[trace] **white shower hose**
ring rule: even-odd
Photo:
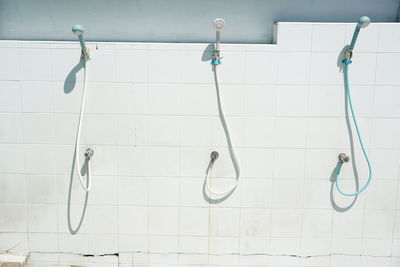
[[[81,174],[81,167],[79,161],[80,163],[79,150],[80,138],[83,115],[85,103],[86,80],[87,78],[87,60],[84,60],[84,73],[83,90],[82,95],[80,112],[76,139],[75,146],[75,164],[78,175],[82,188],[87,192],[89,192],[91,188],[90,169],[90,160],[91,159],[87,160],[87,186],[85,185],[84,180]]]
[[[220,117],[221,122],[225,133],[228,146],[229,152],[233,166],[235,170],[236,179],[234,184],[227,190],[223,191],[217,191],[213,190],[209,184],[209,179],[211,182],[211,174],[215,161],[211,159],[209,167],[206,172],[206,176],[205,185],[208,191],[216,195],[226,195],[233,191],[238,185],[240,176],[240,168],[232,143],[228,127],[224,116],[222,102],[219,88],[219,84],[217,70],[217,65],[213,65],[214,76],[217,95],[218,109]]]

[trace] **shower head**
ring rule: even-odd
[[[82,54],[82,58],[86,59],[84,60],[88,60],[90,59],[89,54],[89,52],[87,48],[83,37],[84,29],[82,25],[73,25],[72,30],[73,34],[77,35],[79,39],[81,47]]]
[[[221,63],[222,55],[221,57],[220,50],[220,31],[224,28],[225,24],[225,22],[222,18],[218,18],[214,20],[213,25],[213,26],[216,31],[216,41],[214,45],[214,50],[212,64],[217,65]]]
[[[346,60],[350,60],[352,56],[352,52],[353,50],[358,37],[358,35],[361,29],[367,27],[370,23],[371,21],[369,17],[367,16],[363,16],[359,18],[359,19],[352,37],[351,43],[348,49],[346,50],[345,57]]]
[[[83,34],[84,32],[83,26],[81,25],[73,25],[72,30],[72,31],[74,34],[79,36]]]
[[[360,17],[358,21],[358,26],[362,28],[363,28],[367,27],[370,23],[371,21],[369,17],[367,16],[363,16],[361,17]]]
[[[224,28],[225,24],[225,22],[222,18],[218,18],[214,20],[213,25],[216,31],[220,31]]]

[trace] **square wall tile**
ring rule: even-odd
[[[331,238],[332,222],[332,218],[333,212],[330,210],[316,210],[310,209],[312,210],[304,210],[302,216],[302,237],[313,239],[326,238],[328,239]]]
[[[43,204],[46,203],[57,203],[57,194],[56,181],[56,177],[52,175],[25,175],[26,182],[27,200],[28,203],[39,203]]]
[[[276,112],[276,116],[299,117],[303,117],[307,115],[307,107],[308,85],[280,85],[277,87]]]
[[[27,220],[26,208],[25,204],[5,204],[1,203],[0,206],[0,210],[2,215],[0,218],[0,228],[1,232],[28,232],[27,225]]]
[[[31,81],[21,82],[22,102],[22,112],[53,112],[54,109],[52,83],[48,82]]]
[[[56,233],[58,228],[58,211],[57,205],[51,204],[32,204],[28,206],[28,224],[29,232],[41,232]]]
[[[131,205],[144,206],[148,205],[149,197],[148,187],[148,183],[146,178],[134,177],[119,177],[119,181],[118,184],[119,188],[118,193],[118,197],[119,205]]]
[[[116,71],[116,82],[146,82],[148,79],[148,50],[119,50],[117,49],[115,53]]]
[[[314,26],[310,23],[295,24],[287,23],[277,23],[278,27],[277,28],[277,41],[278,49],[282,51],[311,51],[311,45],[312,27]]]
[[[272,206],[274,208],[280,208],[284,209],[289,208],[302,208],[303,204],[303,181],[296,181],[284,179],[273,180],[273,190],[272,195],[273,193]]]
[[[21,110],[21,91],[20,84],[19,82],[11,81],[1,81],[0,84],[0,111],[3,112],[20,112]]]
[[[308,84],[310,76],[310,53],[289,53],[280,53],[279,57],[278,66],[278,80],[279,84]]]
[[[24,146],[20,144],[0,144],[0,171],[3,173],[20,173],[18,174],[24,173],[25,169],[23,160],[21,160],[21,155],[25,154],[24,153]]]
[[[345,44],[346,25],[338,23],[325,23],[321,24],[313,24],[312,26],[313,30],[312,35],[312,51],[325,52],[338,52],[342,50]]]
[[[210,216],[208,208],[196,207],[186,207],[184,208],[180,208],[179,214],[180,218],[179,219],[179,234],[185,236],[209,236],[209,222]]]
[[[274,155],[274,178],[295,178],[300,179],[304,178],[305,154],[305,150],[301,149],[276,149]],[[287,167],[290,166],[290,168]]]
[[[177,207],[149,207],[149,231],[150,235],[178,235],[179,229],[179,211]]]
[[[247,118],[243,119],[243,145],[246,147],[259,147],[257,148],[266,147],[273,147],[274,143],[274,139],[275,119],[269,117],[264,118]]]
[[[119,216],[118,225],[120,234],[137,234],[144,235],[148,234],[149,229],[148,225],[149,221],[148,208],[141,206],[120,206],[118,209]]]
[[[266,52],[262,53],[258,52],[257,53],[253,52],[248,52],[246,55],[246,69],[245,67],[246,75],[246,83],[251,84],[276,84],[278,79],[278,54],[276,53]]]
[[[20,59],[19,58],[21,70],[21,79],[28,81],[51,81],[51,54],[49,49],[30,49],[24,48],[19,51]]]
[[[210,235],[215,236],[239,236],[240,221],[240,217],[239,210],[234,208],[212,208],[210,212]]]
[[[54,131],[55,133],[54,124],[54,118],[53,114],[42,114],[24,113],[23,116],[23,122],[24,142],[29,143],[39,143],[50,144],[54,143]]]
[[[391,210],[366,210],[365,213],[363,236],[366,238],[391,238],[393,234],[393,228],[394,224],[395,212]]]
[[[310,81],[312,85],[343,85],[343,75],[341,71],[342,67],[341,59],[338,51],[337,53],[315,53],[311,54],[311,68]]]
[[[275,114],[276,102],[276,86],[270,85],[251,85],[245,84],[244,114],[248,116],[272,116]]]
[[[251,177],[256,178],[254,177],[267,178],[265,177],[271,178],[273,175],[273,170],[275,165],[274,158],[274,151],[271,149],[265,148],[242,148],[241,151],[242,159],[240,163],[241,167],[241,175],[244,177]]]
[[[241,210],[240,223],[240,237],[256,237],[263,238],[267,239],[265,237],[269,236],[270,231],[271,213],[269,209],[249,208],[244,208]]]
[[[374,117],[393,117],[400,118],[400,93],[399,86],[376,86],[375,88],[373,112]]]
[[[345,102],[344,94],[344,90],[343,86],[333,86],[317,85],[313,85],[309,87],[308,104],[307,106],[308,110],[308,115],[311,117],[336,117],[344,115],[344,100]]]
[[[114,82],[116,79],[116,67],[115,69],[116,64],[115,51],[111,50],[91,50],[91,60],[87,64],[88,77],[90,78],[90,81],[101,82]]]
[[[288,148],[290,147],[295,148],[304,148],[306,144],[306,138],[307,120],[304,118],[295,118],[288,117],[284,118],[280,118],[279,120],[276,120],[275,127],[276,127],[275,132],[275,147]]]
[[[181,52],[173,51],[149,51],[148,57],[149,63],[149,82],[157,82],[155,83],[164,82],[174,82],[179,81],[181,76],[179,70],[181,69],[180,64],[180,58]]]
[[[3,143],[21,143],[22,141],[23,131],[22,122],[22,118],[21,114],[16,113],[12,114],[11,113],[7,114],[0,114],[0,142]]]
[[[0,70],[0,80],[4,80],[2,81],[9,80],[20,80],[21,75],[20,68],[19,52],[18,48],[1,48],[0,53],[0,58],[2,58],[2,63]]]
[[[171,177],[157,178],[153,178],[149,177],[147,181],[149,193],[149,206],[178,206],[179,202],[179,178]]]
[[[374,119],[372,123],[372,134],[370,147],[380,149],[396,149],[400,148],[400,140],[397,138],[400,134],[400,128],[398,119],[385,119]]]
[[[376,54],[370,53],[358,53],[353,56],[352,60],[352,64],[348,65],[349,71],[349,82],[350,86],[353,85],[374,85],[375,83],[376,64],[377,58]]]
[[[400,58],[400,53],[380,53],[376,60],[377,60],[376,65],[376,81],[375,81],[377,85],[400,85],[400,78],[396,71],[393,67],[394,66],[399,62]]]
[[[400,40],[399,25],[396,23],[386,23],[388,24],[383,24],[379,25],[379,29],[378,50],[380,52],[400,52],[400,48],[396,45]]]
[[[242,84],[245,80],[245,68],[246,54],[243,52],[223,52],[223,57],[222,64],[217,67],[218,74],[220,74],[219,79],[221,83],[236,83]],[[211,72],[209,70],[211,76]]]
[[[333,212],[333,223],[332,238],[350,238],[354,239],[361,238],[363,234],[362,226],[364,222],[363,211],[351,210],[345,213],[341,213]]]
[[[285,209],[283,210],[277,209],[272,210],[272,214],[271,237],[301,237],[301,224],[298,222],[301,221],[301,210],[295,209]]]
[[[2,192],[0,195],[0,203],[25,203],[26,199],[26,194],[25,179],[24,175],[20,174],[1,174],[0,177],[0,188],[2,188]]]

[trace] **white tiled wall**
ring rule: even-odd
[[[400,77],[398,67],[400,60],[400,24],[373,24],[360,33],[350,71],[353,98],[363,136],[373,165],[374,179],[369,189],[355,200],[338,195],[330,180],[339,152],[350,153],[348,132],[344,115],[344,92],[339,53],[351,37],[355,24],[279,23],[276,45],[222,45],[224,59],[219,68],[223,102],[242,172],[240,183],[233,195],[219,204],[209,204],[203,196],[203,182],[211,150],[218,150],[221,155],[215,166],[216,179],[213,185],[222,189],[230,185],[234,175],[218,114],[215,88],[206,44],[89,43],[92,58],[88,66],[87,102],[81,139],[84,145],[93,147],[95,152],[92,162],[93,185],[84,210],[85,196],[75,175],[69,197],[70,175],[82,88],[83,73],[79,66],[79,43],[1,41],[0,49],[0,251],[29,255],[32,266],[67,266],[74,264],[97,267],[225,266],[394,267],[400,265]],[[354,190],[353,170],[349,164],[342,169],[343,185],[347,190]],[[354,144],[361,184],[368,174],[358,145]],[[119,253],[119,257],[98,255]],[[92,253],[97,257],[82,257]],[[78,227],[83,212],[83,223]],[[78,234],[70,234],[78,228]]]

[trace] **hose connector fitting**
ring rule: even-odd
[[[90,160],[94,153],[94,150],[90,148],[87,148],[84,154],[84,157],[88,160]]]
[[[344,153],[340,153],[338,157],[339,161],[342,163],[348,163],[350,161],[350,157],[348,156]]]
[[[218,159],[219,155],[220,154],[216,151],[212,151],[210,155],[210,158],[212,163],[216,161]]]

